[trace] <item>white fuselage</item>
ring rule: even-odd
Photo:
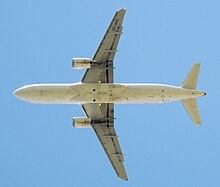
[[[38,84],[28,85],[15,90],[14,95],[19,98],[26,101],[33,103],[52,104],[74,104],[97,103],[133,104],[162,103],[191,98],[195,98],[204,95],[204,92],[200,92],[200,91],[167,85],[161,84],[124,84],[102,83],[76,83],[74,84]]]

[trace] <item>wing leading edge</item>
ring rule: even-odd
[[[126,172],[123,164],[124,158],[119,144],[118,137],[115,130],[114,125],[114,105],[112,104],[101,104],[103,105],[95,104],[84,104],[82,106],[87,117],[91,118],[92,119],[96,119],[97,123],[96,121],[92,126],[97,136],[107,155],[114,169],[117,174],[121,179],[128,180]]]

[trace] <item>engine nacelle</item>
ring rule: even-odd
[[[86,128],[91,127],[91,122],[93,121],[89,118],[73,118],[73,127],[78,128]]]
[[[93,66],[98,64],[97,62],[92,60],[88,58],[73,58],[72,61],[72,67],[75,69],[88,69],[92,67]]]

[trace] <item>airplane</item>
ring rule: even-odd
[[[200,117],[196,101],[196,98],[207,94],[205,92],[197,90],[196,88],[200,67],[200,63],[195,64],[180,87],[162,84],[120,84],[114,83],[114,58],[122,31],[122,24],[126,10],[124,7],[116,12],[98,48],[93,58],[72,58],[72,67],[75,69],[87,69],[81,81],[77,83],[63,84],[35,84],[23,86],[12,93],[19,99],[32,103],[53,104],[80,104],[82,107],[86,117],[73,118],[73,126],[76,128],[85,128],[92,127],[96,134],[116,173],[122,180],[128,180],[124,164],[124,157],[122,153],[114,126],[114,104],[139,104],[164,103],[176,101],[180,100],[195,124],[200,125],[201,123]]]

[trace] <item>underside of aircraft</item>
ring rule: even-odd
[[[92,127],[112,165],[116,173],[121,179],[128,180],[128,179],[124,165],[124,157],[122,152],[114,125],[114,104],[135,104],[162,103],[180,100],[195,124],[201,124],[200,117],[196,101],[196,97],[205,96],[205,92],[196,90],[196,86],[200,67],[200,63],[194,64],[194,65],[181,86],[179,87],[161,84],[118,84],[114,83],[114,58],[117,51],[117,47],[122,33],[122,24],[126,10],[125,8],[117,10],[93,58],[92,59],[84,58],[74,58],[72,61],[73,68],[78,69],[86,69],[86,71],[81,81],[81,82],[73,84],[37,84],[24,86],[14,91],[15,96],[25,101],[33,103],[56,104],[80,104],[82,107],[86,117],[76,118],[73,119],[73,127],[80,128]]]

